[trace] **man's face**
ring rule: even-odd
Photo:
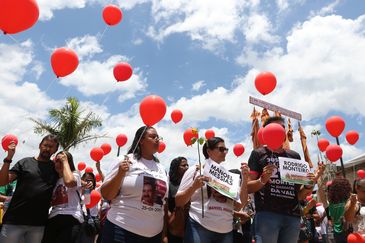
[[[57,150],[57,145],[54,141],[50,140],[44,140],[39,146],[40,152],[40,156],[44,159],[50,159],[50,158]]]
[[[148,202],[153,202],[153,194],[152,185],[148,184],[145,184],[143,188],[143,193],[142,197],[143,201]]]

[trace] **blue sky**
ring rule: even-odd
[[[253,108],[247,101],[250,95],[303,114],[303,125],[307,134],[309,147],[313,160],[317,158],[316,140],[309,135],[313,129],[320,129],[324,137],[334,141],[325,131],[324,122],[330,115],[342,115],[346,121],[346,131],[355,129],[360,133],[360,141],[354,146],[349,146],[341,136],[345,161],[365,152],[365,145],[363,138],[365,110],[363,104],[365,100],[362,93],[365,88],[363,60],[365,49],[365,6],[354,0],[350,1],[343,0],[329,1],[284,0],[268,1],[252,0],[248,1],[236,0],[219,1],[215,0],[162,0],[103,1],[99,0],[38,0],[41,17],[33,28],[11,36],[0,35],[0,85],[0,111],[4,115],[0,127],[0,136],[10,133],[16,134],[22,142],[18,147],[17,158],[36,154],[40,137],[34,134],[28,117],[46,119],[48,109],[62,106],[66,96],[77,96],[85,109],[91,109],[103,118],[103,127],[94,133],[106,133],[111,137],[84,145],[72,151],[76,161],[84,161],[93,166],[88,151],[94,146],[107,142],[113,145],[112,155],[108,155],[102,162],[106,171],[115,160],[116,149],[114,138],[119,133],[128,134],[129,141],[124,150],[130,145],[134,131],[143,124],[138,113],[138,104],[146,95],[155,94],[164,98],[168,105],[168,111],[164,120],[156,126],[167,146],[166,151],[158,156],[166,167],[175,156],[187,156],[192,164],[197,160],[196,148],[186,148],[182,138],[183,131],[190,126],[199,127],[202,136],[205,130],[213,128],[218,136],[223,137],[230,148],[236,143],[244,143],[246,150],[244,156],[236,159],[230,151],[226,161],[230,167],[239,167],[239,162],[246,161],[252,149],[250,141],[251,122],[249,117]],[[74,73],[63,79],[56,79],[50,65],[50,56],[54,48],[69,46],[76,51],[80,59],[79,67]],[[254,86],[254,77],[261,71],[270,71],[276,74],[278,84],[274,92],[264,97],[257,92]],[[103,7],[111,3],[119,5],[123,12],[123,20],[119,25],[107,28],[101,17]],[[113,66],[119,61],[127,61],[134,67],[134,74],[130,80],[120,83],[115,82],[112,73]],[[183,111],[184,119],[178,124],[172,124],[170,114],[175,107]],[[291,148],[302,152],[297,132]]]

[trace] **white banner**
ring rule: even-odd
[[[283,157],[279,157],[279,168],[281,180],[287,182],[298,184],[302,184],[307,185],[313,184],[313,183],[308,177],[308,173],[311,173],[309,165],[306,161],[289,158]]]
[[[225,168],[217,163],[216,163],[212,161],[209,166],[204,166],[204,170],[203,174],[204,176],[208,176],[210,179],[208,183],[207,184],[214,189],[223,195],[228,197],[234,200],[239,201],[240,181],[240,175],[235,173],[230,172]]]

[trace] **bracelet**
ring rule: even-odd
[[[5,158],[3,161],[5,163],[9,163],[9,165],[12,161],[13,160],[9,160]]]

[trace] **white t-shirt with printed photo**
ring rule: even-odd
[[[204,219],[202,216],[202,209],[201,190],[199,189],[195,191],[191,198],[191,203],[189,212],[189,216],[195,221],[201,225],[208,230],[220,233],[227,233],[233,230],[233,200],[226,197],[222,195],[217,192],[212,188],[210,188],[211,194],[209,198],[208,196],[207,185],[204,185],[203,188],[204,210]],[[194,174],[196,178],[199,174],[199,170],[196,174],[196,166],[191,166],[185,173],[182,179],[181,183],[179,187],[178,192],[184,191],[193,185],[194,178]],[[210,166],[211,160],[207,159],[205,162],[205,166]]]
[[[81,195],[81,179],[79,173],[73,171],[73,174],[77,182],[77,186],[70,188],[65,186],[63,178],[59,178],[54,189],[52,197],[51,206],[51,210],[49,215],[49,219],[55,216],[60,214],[65,215],[71,215],[77,219],[81,223],[84,221],[83,216],[81,209],[80,203],[80,199],[79,195]],[[79,196],[77,193],[78,190]]]
[[[135,160],[132,155],[128,155],[132,163],[122,182],[119,194],[111,202],[111,207],[107,215],[107,219],[111,222],[128,231],[146,237],[152,237],[160,233],[163,228],[163,222],[164,210],[163,206],[168,190],[168,178],[165,169],[161,164],[154,161],[145,159]],[[119,161],[113,166],[111,171],[105,178],[104,183],[111,180],[115,176],[118,171],[119,163],[124,158],[119,158]]]

